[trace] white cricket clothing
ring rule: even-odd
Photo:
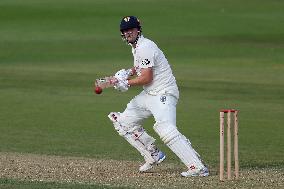
[[[141,75],[141,68],[152,68],[153,74],[153,80],[150,84],[142,86],[146,93],[154,95],[165,93],[169,93],[173,95],[177,98],[179,98],[178,88],[176,82],[176,80],[173,74],[170,66],[166,58],[161,50],[157,46],[154,42],[146,38],[141,35],[138,40],[135,48],[132,47],[132,52],[134,59],[134,66],[136,70],[138,76]]]
[[[156,155],[156,153],[161,152],[156,150],[156,148],[153,144],[155,141],[155,139],[146,133],[142,127],[128,127],[120,123],[120,113],[116,112],[111,112],[108,116],[109,118],[113,123],[115,129],[119,134],[121,136],[127,140],[133,147],[137,149],[144,158],[147,164],[152,165],[150,164],[156,163],[157,159],[152,155]]]
[[[155,95],[157,96],[147,94],[145,91],[143,91],[133,99],[127,104],[127,107],[124,112],[120,114],[120,122],[123,126],[128,127],[141,127],[144,120],[150,116],[154,116],[156,123],[161,123],[159,122],[167,123],[172,125],[176,125],[176,105],[178,100],[173,96],[171,95],[164,95],[166,94],[159,95]]]
[[[205,167],[202,162],[199,156],[190,144],[189,140],[178,131],[176,127],[176,105],[178,100],[175,96],[165,94],[157,95],[156,96],[148,94],[144,91],[143,91],[129,102],[124,112],[120,114],[120,122],[122,126],[131,128],[140,127],[145,119],[153,115],[156,122],[154,129],[161,138],[164,143],[171,149],[190,170],[200,170]]]
[[[192,147],[188,139],[179,132],[176,127],[176,107],[179,97],[179,93],[175,78],[172,73],[171,67],[170,66],[162,51],[157,46],[154,42],[142,36],[140,36],[135,48],[132,48],[132,52],[134,57],[134,66],[138,76],[141,76],[141,68],[152,68],[153,74],[153,79],[151,83],[143,86],[143,91],[129,102],[124,112],[120,114],[119,122],[123,128],[128,128],[129,131],[141,127],[144,120],[152,115],[156,121],[154,129],[163,141],[181,160],[191,171],[187,175],[194,170],[201,170],[205,168],[199,156]],[[152,137],[146,134],[142,141],[149,141]],[[147,164],[140,169],[146,170],[149,166]]]
[[[188,169],[192,171],[201,170],[205,168],[205,167],[202,162],[198,153],[193,149],[189,140],[177,130],[176,126],[168,123],[159,122],[154,125],[154,129],[156,132],[160,137],[165,144],[173,151],[188,168]]]

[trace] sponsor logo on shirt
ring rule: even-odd
[[[150,60],[149,59],[145,59],[143,60],[142,61],[142,65],[149,65],[150,64]]]

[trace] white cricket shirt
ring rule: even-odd
[[[134,59],[134,66],[136,70],[138,77],[141,73],[141,68],[152,68],[153,74],[153,79],[151,83],[142,87],[146,93],[155,95],[165,91],[171,93],[178,98],[178,90],[175,78],[173,74],[170,66],[164,54],[163,53],[154,42],[142,36],[140,36],[136,45],[136,49],[132,47],[132,52]]]

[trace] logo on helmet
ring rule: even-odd
[[[138,40],[141,35],[142,30],[141,29],[140,21],[134,16],[126,16],[122,18],[120,25],[120,30],[122,39],[125,41],[129,44],[136,44]],[[132,28],[137,28],[138,30],[138,34],[139,34],[136,39],[136,40],[132,42],[128,42],[124,35],[124,31],[126,31],[130,29],[134,29]]]
[[[126,22],[128,22],[130,19],[130,17],[125,17],[123,20]]]
[[[120,30],[121,32],[125,30],[133,28],[138,28],[141,32],[141,28],[140,21],[134,16],[125,16],[121,21],[120,26]]]

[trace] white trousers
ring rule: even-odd
[[[176,110],[177,98],[171,95],[165,95],[165,94],[153,96],[155,95],[151,95],[147,94],[143,91],[133,99],[127,104],[127,107],[123,113],[121,113],[121,121],[125,122],[126,125],[139,126],[141,126],[144,120],[152,115],[157,123],[161,122],[165,122],[170,124],[172,125],[176,125]]]
[[[178,99],[174,96],[166,93],[164,94],[151,95],[146,93],[147,92],[143,91],[129,102],[124,112],[120,114],[120,122],[122,126],[127,127],[131,130],[131,127],[141,127],[144,119],[145,119],[153,115],[156,122],[154,126],[154,129],[163,141],[180,159],[191,171],[204,169],[204,166],[199,156],[196,151],[192,148],[191,144],[188,139],[177,130],[176,125],[176,107]]]

